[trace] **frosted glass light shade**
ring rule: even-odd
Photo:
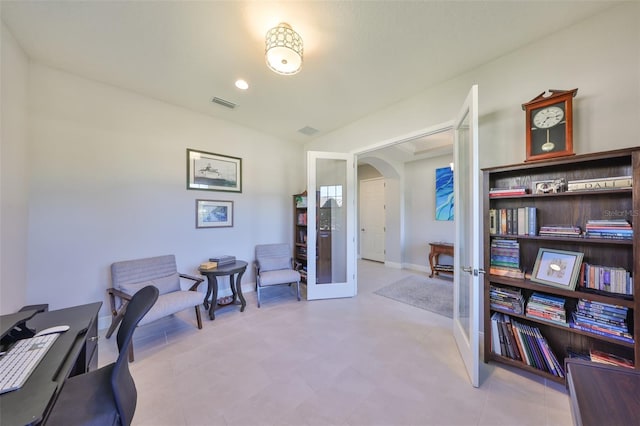
[[[301,69],[303,57],[303,42],[299,34],[292,29],[287,23],[280,23],[279,25],[269,30],[266,35],[265,42],[265,56],[268,67],[276,73],[286,75],[296,74]]]

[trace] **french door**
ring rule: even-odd
[[[480,267],[480,196],[478,156],[478,88],[475,84],[471,89],[455,121],[454,128],[454,194],[455,198],[454,281],[454,303],[453,334],[473,386],[479,387],[479,362],[480,284],[480,274],[484,272]]]
[[[349,297],[356,295],[355,216],[355,182],[354,155],[350,154],[309,151],[307,155],[307,185],[308,199],[307,222],[307,300]]]

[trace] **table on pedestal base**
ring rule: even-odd
[[[207,277],[208,286],[206,295],[203,304],[205,308],[209,310],[209,316],[211,320],[215,320],[215,315],[214,311],[219,307],[231,305],[241,305],[240,313],[244,311],[246,304],[241,287],[241,280],[242,276],[246,270],[247,262],[239,260],[231,264],[219,266],[217,268],[208,270],[200,268],[199,273]],[[229,276],[230,286],[232,293],[232,301],[227,305],[218,305],[217,301],[218,289],[217,276]],[[208,301],[211,296],[211,302]]]

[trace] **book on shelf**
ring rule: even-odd
[[[575,225],[545,225],[540,227],[539,232],[540,237],[541,236],[570,237],[580,237],[582,234],[582,230],[579,226]]]
[[[529,188],[522,186],[513,186],[515,187],[503,188],[498,187],[494,188],[490,188],[489,193],[489,197],[491,198],[505,196],[511,196],[524,195],[529,192]]]
[[[585,179],[568,181],[567,191],[579,191],[602,190],[620,189],[627,188],[631,188],[633,183],[633,177],[629,175],[630,176],[622,176],[603,178]]]
[[[520,266],[520,246],[518,241],[513,239],[493,238],[490,245],[490,266],[499,267],[505,267],[519,270]]]
[[[598,335],[620,340],[630,343],[635,342],[631,333],[630,333],[627,320],[629,311],[628,308],[609,304],[602,302],[589,301],[584,299],[579,299],[574,312],[571,315],[570,327],[580,330],[594,333]]]
[[[490,266],[489,271],[490,274],[493,275],[507,277],[511,278],[524,279],[525,275],[524,271],[520,270],[521,269],[499,266]]]
[[[499,333],[502,333],[502,337],[504,342],[505,351],[500,354],[507,357],[515,360],[522,361],[522,355],[518,346],[517,345],[515,334],[512,327],[511,320],[509,316],[504,314],[500,314],[499,318],[501,318],[497,321]]]
[[[297,214],[297,225],[307,226],[307,214],[306,212],[302,212]]]
[[[490,303],[491,309],[495,309],[517,314],[523,314],[525,303],[524,298],[520,289],[509,287],[500,287],[491,285],[489,294],[490,296]]]
[[[633,280],[629,271],[623,268],[618,267],[595,265],[587,263],[583,263],[581,267],[580,279],[579,282],[582,289],[599,291],[616,294],[631,296],[633,295]]]
[[[489,233],[492,235],[524,235],[535,236],[537,232],[537,212],[535,207],[520,207],[516,208],[511,208],[489,209]]]
[[[630,368],[634,368],[634,363],[632,360],[613,354],[593,349],[591,349],[589,355],[589,359],[590,361]]]
[[[546,339],[538,328],[515,321],[512,321],[513,327],[522,344],[528,359],[527,364],[540,370],[545,371],[558,377],[564,377],[564,371],[559,361],[550,347]]]
[[[589,238],[602,238],[625,239],[631,240],[633,237],[633,229],[630,223],[624,219],[616,219],[594,220],[593,219],[587,221],[585,228],[585,236]]]
[[[567,327],[567,318],[565,306],[566,300],[561,297],[534,292],[530,297],[527,303],[526,310],[526,316],[536,319],[548,322]]]

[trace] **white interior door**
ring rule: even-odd
[[[480,269],[480,179],[478,161],[478,88],[475,84],[471,89],[455,121],[454,128],[454,195],[455,199],[454,286],[454,306],[453,333],[473,386],[479,387],[479,367],[480,273],[484,272]]]
[[[374,178],[360,181],[359,194],[359,224],[360,258],[383,262],[385,259],[385,178]]]
[[[307,224],[308,231],[307,238],[307,298],[311,300],[354,296],[356,292],[355,267],[356,263],[355,242],[355,174],[353,154],[334,153],[309,151],[307,157],[307,183],[308,201]]]

